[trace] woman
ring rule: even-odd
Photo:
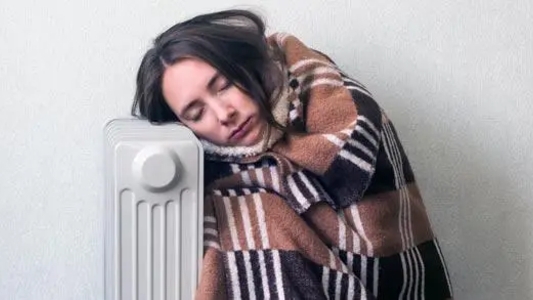
[[[206,155],[205,252],[201,281],[197,293],[198,299],[269,299],[447,299],[453,296],[440,250],[433,234],[410,166],[391,122],[362,85],[345,74],[325,55],[309,48],[292,35],[278,34],[265,38],[265,26],[259,17],[248,11],[232,10],[199,16],[171,27],[155,39],[153,47],[145,54],[138,73],[136,95],[131,113],[155,123],[179,122],[190,128],[202,141]]]

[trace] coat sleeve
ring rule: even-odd
[[[291,126],[300,132],[288,135],[286,141],[275,146],[276,150],[294,162],[318,176],[336,199],[347,204],[358,201],[369,186],[376,169],[376,162],[382,148],[383,125],[386,119],[382,110],[364,86],[341,71],[330,59],[314,50],[312,56],[299,61],[289,61],[288,71],[289,85],[299,97],[290,101],[289,112]]]

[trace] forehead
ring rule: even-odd
[[[193,58],[188,58],[179,61],[165,69],[162,79],[162,89],[164,97],[171,102],[176,102],[189,101],[198,96],[197,94],[207,89],[207,85],[210,79],[215,75],[216,71],[211,65],[199,59]]]

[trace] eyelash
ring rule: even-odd
[[[201,118],[203,114],[203,108],[201,109],[199,109],[198,113],[192,118],[191,119],[192,122],[198,122]]]
[[[228,89],[232,86],[232,83],[226,80],[222,86],[219,90],[218,92],[220,92],[224,91]]]

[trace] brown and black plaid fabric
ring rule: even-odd
[[[284,100],[289,101],[289,124],[299,132],[289,134],[266,152],[255,156],[222,161],[215,155],[207,155],[206,170],[207,193],[205,200],[205,255],[201,282],[197,292],[197,299],[452,299],[450,282],[438,243],[434,236],[411,168],[393,125],[363,85],[350,78],[325,56],[308,48],[292,35],[276,34],[268,38],[271,46],[279,48],[284,55],[288,81],[292,93]]]

